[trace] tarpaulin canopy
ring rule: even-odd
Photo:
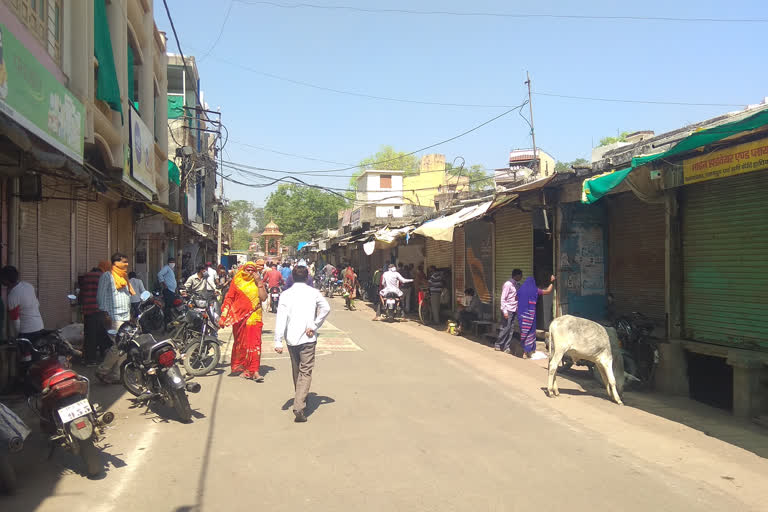
[[[306,241],[308,242],[299,242],[297,246],[297,251],[301,251],[304,247],[310,243],[310,242]]]
[[[94,0],[94,56],[98,60],[96,98],[106,102],[112,110],[123,113],[119,85],[114,58],[110,32],[106,10],[105,0]]]
[[[180,95],[169,94],[167,97],[168,115],[168,119],[176,119],[180,118],[184,116],[184,96]]]
[[[703,129],[694,133],[682,140],[666,152],[632,158],[630,167],[617,171],[612,171],[587,179],[583,183],[582,202],[588,204],[594,203],[620,184],[633,170],[656,160],[672,157],[707,145],[743,132],[747,132],[768,125],[768,109],[762,111],[740,120],[720,125],[707,129]]]
[[[374,234],[375,240],[377,240],[389,244],[393,242],[401,236],[405,236],[409,233],[414,230],[414,226],[407,226],[402,228],[396,229],[390,229],[386,227],[378,231]]]
[[[180,171],[178,167],[172,160],[168,160],[168,177],[169,181],[180,187]]]
[[[467,222],[473,219],[484,215],[492,203],[492,200],[475,206],[467,207],[453,214],[429,221],[417,228],[413,233],[437,240],[451,242],[453,241],[453,231],[456,226]]]
[[[180,225],[184,223],[181,216],[178,212],[174,212],[153,203],[146,202],[146,206],[155,211],[161,214],[172,223]]]

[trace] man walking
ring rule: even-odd
[[[110,270],[110,263],[102,260],[98,265],[89,272],[79,276],[78,283],[80,291],[79,296],[84,325],[84,356],[86,365],[97,364],[98,352],[105,350],[108,345],[103,312],[99,309],[97,297],[99,280],[103,273]]]
[[[522,270],[514,269],[509,280],[504,283],[500,299],[500,307],[502,315],[502,323],[500,332],[495,345],[495,350],[507,353],[511,352],[510,347],[516,323],[516,319],[518,307],[517,292],[520,286],[520,282],[522,278]]]
[[[165,266],[158,272],[157,276],[163,292],[163,296],[167,313],[170,307],[171,308],[176,297],[176,293],[178,285],[174,269],[176,264],[175,258],[169,257]]]
[[[112,265],[111,270],[102,274],[99,281],[97,296],[99,309],[106,313],[106,321],[109,328],[117,331],[124,322],[130,321],[130,297],[135,293],[128,277],[128,261],[125,255],[119,252],[112,255],[111,259]],[[96,376],[105,383],[119,383],[119,350],[114,344],[107,350],[104,360],[96,372]]]
[[[306,399],[309,391],[314,365],[317,340],[317,331],[322,325],[330,311],[329,304],[318,290],[307,285],[308,271],[307,266],[296,266],[292,272],[294,284],[282,294],[278,307],[275,331],[275,352],[283,353],[282,341],[285,340],[291,359],[295,392],[293,410],[296,422],[306,422]]]

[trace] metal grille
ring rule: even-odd
[[[20,252],[19,257],[19,266],[20,280],[26,281],[33,285],[36,290],[39,288],[37,279],[38,275],[38,202],[22,202],[20,208],[20,218],[19,241]]]
[[[78,275],[85,273],[97,265],[98,261],[89,261],[87,252],[88,242],[88,235],[87,230],[88,224],[87,220],[88,212],[88,202],[84,201],[75,201],[75,253],[76,271]]]
[[[765,198],[765,192],[768,188],[768,171],[758,171],[744,176],[725,178],[685,187],[682,201],[683,281],[683,334],[687,339],[748,349],[768,350],[768,316],[765,309],[768,304],[768,268],[765,263],[768,250],[768,202]]]
[[[499,211],[495,216],[495,270],[494,317],[498,317],[500,306],[500,298],[503,285],[511,276],[513,269],[518,268],[522,270],[524,277],[533,276],[533,226],[530,212],[525,212],[512,208],[506,208]]]
[[[465,282],[465,258],[466,260],[465,236],[464,227],[460,227],[454,229],[453,244],[453,262],[454,304],[464,296]]]
[[[109,247],[108,220],[109,210],[106,201],[99,197],[98,201],[87,203],[88,207],[87,230],[88,230],[87,255],[88,266],[95,266],[100,261],[105,260],[109,261]]]
[[[630,192],[611,198],[608,204],[609,221],[607,290],[614,295],[617,314],[629,314],[635,311],[645,314],[660,326],[665,326],[665,280],[664,276],[666,225],[664,204],[646,204]]]
[[[438,268],[451,268],[453,261],[453,248],[451,242],[439,241],[428,238],[426,240],[426,250],[427,270],[430,266],[434,266]]]
[[[59,328],[71,322],[71,307],[66,295],[71,294],[74,280],[71,275],[71,216],[72,200],[52,199],[41,202],[39,209],[38,252],[38,297],[40,304],[40,311],[46,328]],[[44,179],[43,197],[65,197],[70,195],[71,187],[61,182]]]

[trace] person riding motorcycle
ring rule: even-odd
[[[404,278],[397,270],[397,268],[394,264],[390,264],[388,271],[383,273],[381,280],[383,287],[379,293],[380,297],[380,307],[377,316],[379,315],[384,306],[384,298],[390,293],[397,295],[399,301],[402,298],[403,294],[399,287],[400,283],[408,283],[413,282],[413,279]]]

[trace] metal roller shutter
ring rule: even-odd
[[[434,266],[438,268],[451,268],[453,261],[453,251],[452,242],[439,241],[428,238],[426,240],[426,250],[427,270],[430,266]]]
[[[20,206],[19,253],[19,266],[20,280],[26,281],[33,285],[37,291],[38,287],[38,202],[22,202]]]
[[[134,235],[133,228],[134,224],[133,219],[133,212],[132,208],[122,208],[116,210],[116,223],[117,232],[116,234],[117,246],[116,250],[121,252],[127,255],[130,263],[133,264],[133,241]]]
[[[498,316],[501,291],[504,284],[511,276],[513,269],[518,268],[522,270],[524,277],[533,276],[533,225],[530,213],[511,208],[506,208],[495,214],[495,272],[494,317]]]
[[[39,207],[38,256],[39,281],[38,294],[40,310],[46,328],[59,328],[71,322],[71,307],[66,295],[72,293],[73,281],[71,274],[71,200],[52,199],[41,202]],[[55,180],[44,180],[43,197],[65,197],[70,195],[71,186]]]
[[[88,266],[94,266],[100,261],[104,260],[108,261],[110,257],[109,246],[108,221],[109,211],[107,203],[103,198],[99,197],[98,201],[88,202],[88,215],[87,225],[88,227],[87,254]]]
[[[78,275],[84,274],[97,265],[98,261],[89,261],[87,252],[88,242],[88,202],[80,200],[75,202],[75,257],[76,271]]]
[[[744,176],[725,178],[685,187],[683,192],[682,211],[683,295],[683,334],[687,339],[747,349],[768,350],[768,316],[765,311],[768,300],[768,268],[765,263],[768,250],[768,202],[765,198],[765,192],[768,188],[768,171],[759,171]]]
[[[465,286],[465,261],[466,257],[465,236],[464,227],[459,227],[454,229],[453,244],[453,278],[454,298],[453,305],[459,298],[463,297]]]
[[[659,326],[664,326],[666,321],[665,306],[665,277],[664,279],[666,225],[664,204],[653,204],[645,203],[629,192],[611,198],[608,204],[609,232],[608,239],[608,269],[607,290],[614,295],[617,314],[629,314],[635,311],[645,314]]]

